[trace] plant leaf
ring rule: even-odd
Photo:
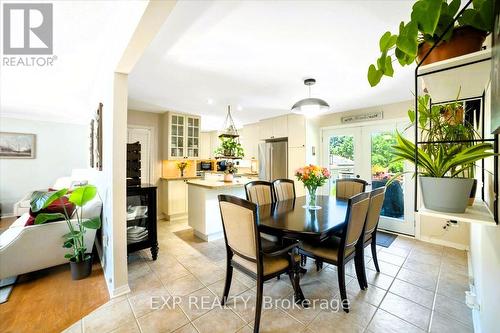
[[[390,31],[388,31],[384,33],[380,39],[379,43],[380,51],[382,52],[386,52],[396,44],[397,37],[396,35],[392,35]]]
[[[84,220],[82,223],[83,226],[88,229],[96,229],[100,228],[101,224],[101,222],[100,217],[95,217],[95,218]]]
[[[32,212],[37,212],[47,207],[56,200],[61,198],[67,193],[67,189],[62,189],[58,191],[37,191],[33,192],[30,203],[30,207]]]
[[[394,73],[394,70],[392,66],[392,60],[391,56],[387,56],[385,59],[385,67],[384,74],[387,76],[392,77]]]
[[[39,213],[35,218],[34,224],[36,224],[36,225],[45,223],[49,221],[59,220],[62,219],[66,219],[66,217],[64,214],[60,213]]]
[[[396,44],[398,49],[414,60],[417,54],[418,48],[418,30],[417,23],[412,21],[405,25],[404,22],[401,22],[400,27],[399,35],[398,35]]]
[[[83,206],[90,201],[95,197],[97,193],[97,189],[95,186],[91,185],[84,185],[86,186],[79,187],[77,188],[70,194],[69,201],[73,203],[77,206],[81,207]]]
[[[420,0],[415,2],[412,9],[411,18],[412,22],[416,22],[419,30],[426,34],[433,35],[437,26],[440,17],[443,0]]]
[[[373,64],[369,66],[368,73],[368,79],[369,83],[371,86],[372,87],[376,86],[380,81],[383,75],[383,72],[375,68],[375,67]]]

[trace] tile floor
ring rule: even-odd
[[[311,333],[334,332],[455,332],[473,332],[471,311],[464,305],[464,292],[468,289],[467,252],[421,242],[399,236],[389,248],[377,248],[381,273],[376,273],[369,250],[366,254],[367,272],[370,287],[365,291],[360,291],[352,265],[348,266],[346,282],[351,305],[350,314],[317,308],[312,309],[290,308],[282,305],[262,311],[261,332],[304,332]],[[209,310],[187,306],[189,296],[201,296],[215,304],[222,293],[225,274],[225,248],[223,240],[207,243],[195,238],[185,221],[170,223],[161,220],[158,225],[159,231],[160,253],[157,261],[151,261],[148,250],[129,256],[129,282],[132,293],[110,301],[70,327],[65,332],[91,333],[124,332],[187,332],[211,333],[252,332],[254,313],[251,305],[255,300],[255,282],[239,272],[234,273],[230,294],[244,296],[231,303],[229,308],[215,307]],[[308,272],[301,280],[302,291],[310,299],[338,299],[339,295],[335,266],[325,265],[321,272],[315,272],[312,260],[308,260]],[[277,299],[291,299],[293,291],[287,277],[280,280],[272,280],[265,284],[264,294]],[[173,294],[182,298],[181,306],[152,309],[152,297],[158,300],[162,295],[166,299]],[[246,308],[242,299],[250,300]]]

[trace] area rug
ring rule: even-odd
[[[15,283],[17,279],[17,276],[13,277],[12,277],[0,280],[0,304],[7,302],[10,295],[13,289]]]
[[[377,231],[376,241],[377,245],[388,248],[393,242],[397,237],[397,235],[392,234],[381,231]]]

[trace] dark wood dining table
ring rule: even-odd
[[[278,202],[266,205],[259,205],[259,230],[266,233],[285,238],[298,240],[321,241],[343,229],[346,220],[347,206],[347,200],[343,200],[337,199],[333,196],[317,196],[316,204],[322,209],[312,210],[303,207],[308,203],[305,195],[294,199]]]

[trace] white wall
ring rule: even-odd
[[[89,153],[89,127],[85,125],[39,121],[0,117],[0,132],[15,132],[36,134],[36,159],[0,159],[0,203],[3,216],[13,214],[13,204],[30,191],[41,189],[46,190],[53,185],[56,179],[63,176],[70,176],[72,169],[79,169],[88,167]]]

